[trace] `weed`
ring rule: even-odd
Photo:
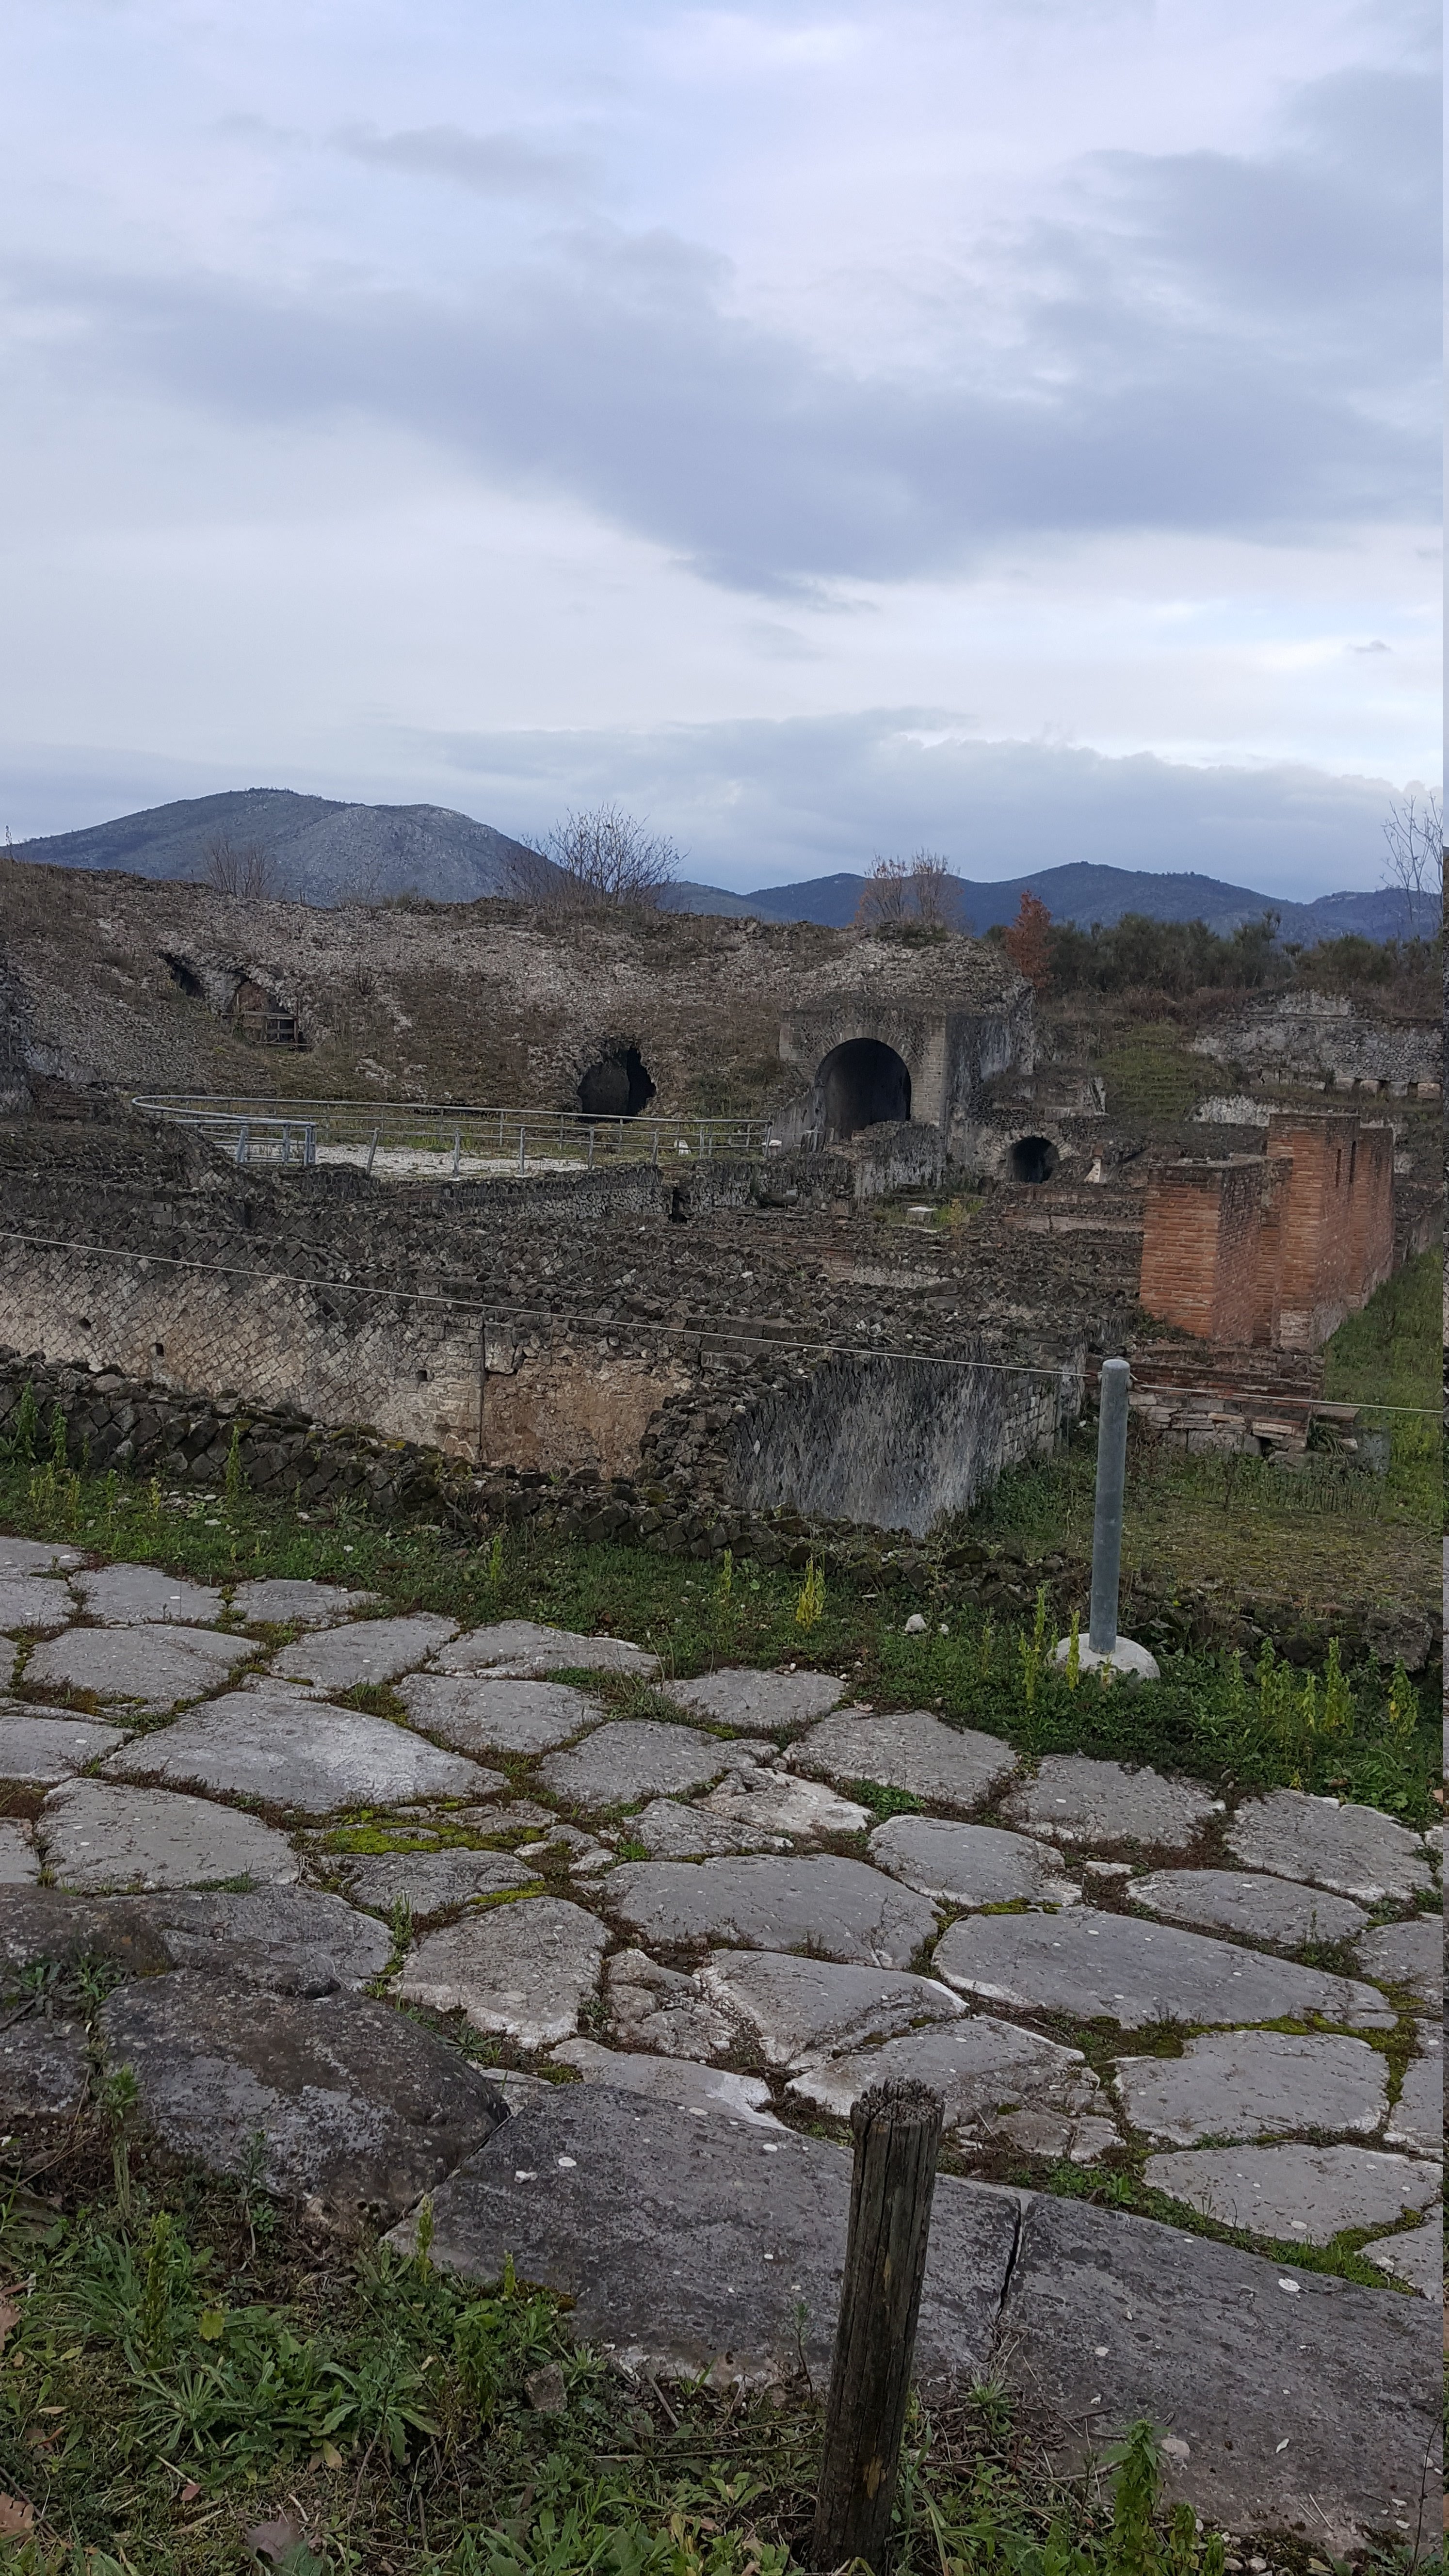
[[[824,1617],[826,1602],[826,1583],[823,1569],[812,1556],[807,1563],[804,1580],[797,1599],[795,1610],[796,1625],[807,1632],[816,1627]]]
[[[246,1490],[246,1480],[241,1451],[241,1429],[239,1423],[233,1422],[224,1475],[224,1497],[229,1512],[235,1512]]]

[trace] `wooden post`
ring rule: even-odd
[[[815,2569],[834,2569],[858,2559],[883,2576],[897,2480],[943,2115],[943,2099],[922,2083],[907,2081],[874,2085],[857,2100],[851,2116],[855,2143],[847,2252],[828,2403],[811,2557]]]

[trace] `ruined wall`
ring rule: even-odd
[[[1279,1342],[1284,1348],[1308,1350],[1318,1347],[1391,1273],[1394,1255],[1392,1140],[1384,1129],[1365,1129],[1346,1115],[1312,1120],[1283,1116],[1271,1120],[1267,1140],[1268,1158],[1291,1162],[1279,1240]]]
[[[1257,1256],[1264,1188],[1264,1164],[1254,1157],[1174,1167],[1154,1178],[1146,1193],[1140,1296],[1143,1308],[1206,1341],[1250,1343],[1261,1293]]]
[[[1442,1085],[1442,1028],[1431,1022],[1397,1024],[1369,1012],[1349,997],[1298,993],[1264,1002],[1214,1021],[1193,1042],[1193,1051],[1250,1074],[1298,1078],[1329,1086],[1398,1092]]]
[[[946,1515],[965,1510],[994,1484],[1004,1468],[1051,1446],[1080,1407],[1083,1353],[1053,1372],[837,1355],[800,1383],[752,1408],[735,1432],[727,1458],[732,1498],[756,1510],[779,1507],[817,1519],[858,1521],[923,1536]]]

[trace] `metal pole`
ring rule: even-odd
[[[455,1128],[453,1144],[452,1171],[454,1177],[458,1176],[460,1165],[461,1141],[461,1128]]]
[[[588,1134],[587,1168],[591,1170],[594,1162],[595,1140],[595,1130],[591,1125]]]
[[[1089,1641],[1093,1652],[1109,1657],[1117,1643],[1119,1594],[1127,1435],[1131,1373],[1126,1359],[1105,1359],[1101,1371],[1099,1397],[1099,1432],[1095,1503]]]
[[[303,1137],[303,1156],[304,1166],[310,1168],[315,1166],[316,1158],[316,1130],[315,1123],[309,1122],[304,1126]]]
[[[366,1163],[366,1173],[371,1175],[380,1137],[380,1127],[374,1127],[368,1151]]]
[[[234,1160],[241,1165],[246,1165],[249,1159],[250,1133],[249,1121],[243,1119],[239,1124],[238,1136]]]
[[[653,1132],[653,1143],[652,1162],[657,1165],[659,1160],[660,1132],[659,1126],[655,1124]]]
[[[526,1166],[526,1146],[525,1142],[526,1132],[524,1124],[520,1124],[518,1154],[518,1169],[520,1173],[524,1173]]]

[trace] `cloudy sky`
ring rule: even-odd
[[[6,507],[0,814],[19,840],[171,797],[255,784],[453,806],[526,834],[570,804],[613,793],[687,845],[690,873],[745,888],[929,844],[984,878],[1069,856],[1206,869],[1285,894],[1377,882],[1388,793],[1438,778],[1438,127],[1433,14],[1417,0],[772,0],[737,8],[621,0],[4,0],[3,479]]]

